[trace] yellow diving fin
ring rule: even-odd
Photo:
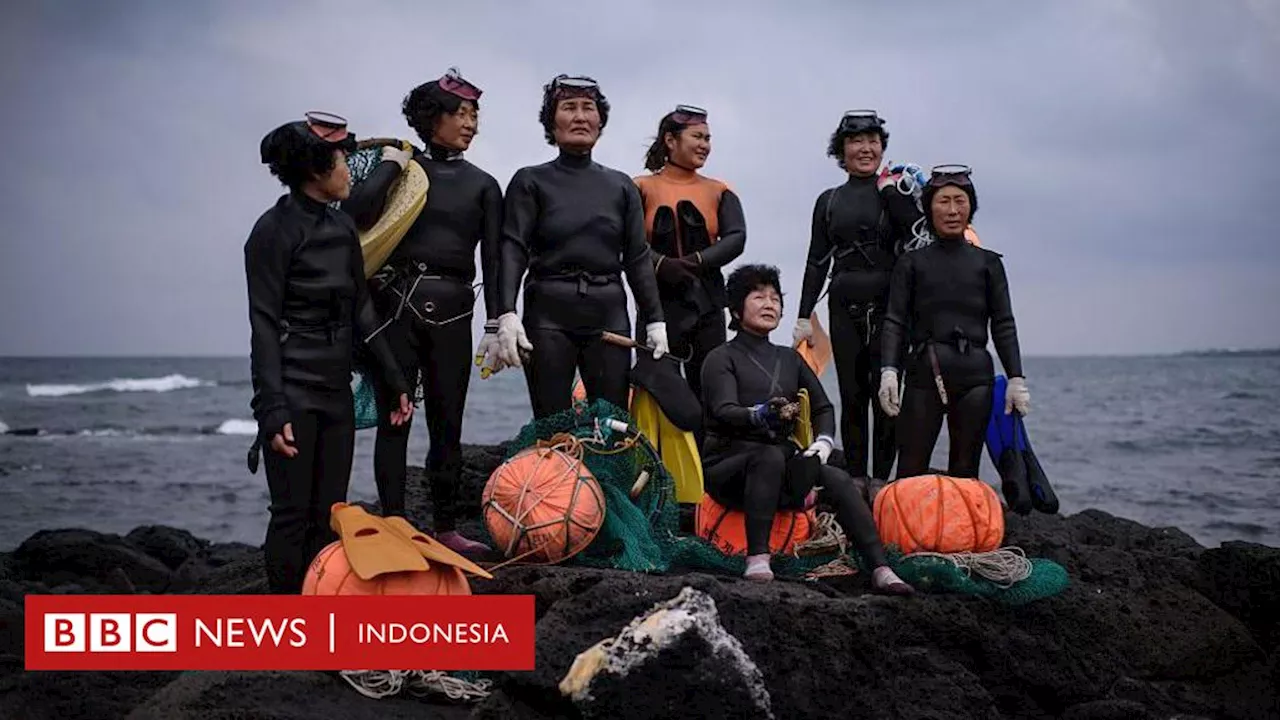
[[[348,563],[357,576],[366,581],[383,574],[398,572],[425,571],[429,569],[429,564],[416,548],[380,518],[367,512],[360,506],[339,502],[331,507],[331,527],[340,537]]]
[[[693,433],[682,430],[671,422],[662,411],[655,398],[647,390],[634,386],[630,412],[639,429],[658,452],[664,466],[673,477],[675,498],[678,503],[697,503],[701,501],[704,490],[704,479],[699,450]]]
[[[456,567],[466,572],[488,579],[494,578],[491,574],[463,556],[431,537],[412,526],[404,517],[390,516],[382,519],[391,530],[410,543],[422,557],[428,561]]]
[[[800,411],[792,437],[793,441],[802,449],[808,448],[814,441],[811,413],[811,405],[808,390],[801,388],[799,392]]]

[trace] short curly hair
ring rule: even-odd
[[[726,279],[726,293],[731,317],[728,328],[735,331],[741,329],[741,318],[747,297],[753,292],[765,287],[771,287],[778,293],[780,300],[784,297],[780,281],[780,270],[775,266],[764,264],[747,264],[736,267]]]
[[[455,113],[461,106],[463,102],[472,102],[478,112],[480,108],[479,100],[467,100],[439,88],[439,82],[434,80],[415,87],[403,100],[401,109],[407,123],[415,132],[424,144],[430,144],[441,115]]]
[[[548,145],[556,146],[554,131],[555,127],[555,115],[558,102],[553,91],[554,80],[543,85],[543,96],[542,105],[539,112],[539,121],[544,130],[544,136]],[[607,125],[611,106],[602,90],[598,86],[593,93],[600,119],[600,129],[601,135]]]
[[[930,234],[936,234],[932,216],[932,200],[942,186],[926,185],[922,192],[921,205],[923,209],[926,228]],[[974,185],[955,185],[968,195],[970,206],[970,212],[966,224],[970,223],[978,210],[978,201]]]
[[[345,150],[349,152],[354,149],[354,140],[348,143],[328,143],[312,135],[303,123],[287,123],[268,133],[263,139],[260,146],[261,161],[268,166],[269,171],[291,190],[297,190],[313,178],[327,176],[336,166],[335,150]]]
[[[882,149],[887,150],[889,138],[889,133],[881,127],[854,132],[844,131],[839,127],[831,134],[827,151],[828,156],[836,159],[838,166],[843,169],[847,169],[844,158],[844,147],[846,139],[857,135],[874,133],[880,135]]]

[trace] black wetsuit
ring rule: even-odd
[[[743,331],[710,353],[702,369],[706,438],[702,453],[707,492],[721,504],[745,511],[748,555],[767,554],[774,515],[780,507],[801,508],[809,487],[794,487],[794,478],[788,478],[788,465],[800,450],[790,438],[794,428],[786,423],[760,423],[752,408],[778,396],[794,401],[803,387],[810,397],[810,417],[815,437],[834,434],[834,409],[815,374],[793,348],[771,344],[768,339]],[[837,519],[848,536],[875,568],[886,562],[872,514],[854,481],[845,471],[823,464],[817,484],[823,487],[824,497],[835,507]]]
[[[382,316],[397,319],[386,329],[402,368],[411,379],[421,372],[424,406],[430,439],[426,470],[432,493],[435,532],[454,531],[456,494],[462,471],[462,426],[472,367],[472,318],[475,301],[476,245],[480,245],[487,319],[497,320],[499,243],[502,221],[502,191],[494,178],[453,151],[437,146],[429,146],[426,153],[416,153],[413,160],[425,169],[429,182],[426,205],[373,282],[375,301]],[[405,513],[406,457],[411,424],[393,426],[381,416],[375,444],[375,477],[383,514]],[[394,162],[382,162],[364,182],[356,186],[344,206],[362,229],[377,223],[389,190],[402,169]],[[394,406],[395,396],[383,383],[376,383],[380,407]]]
[[[269,523],[264,547],[270,591],[285,594],[299,592],[308,566],[315,554],[336,537],[329,527],[330,505],[346,499],[354,446],[354,409],[351,385],[354,351],[381,324],[367,289],[356,228],[349,216],[297,192],[285,195],[257,221],[244,247],[251,329],[251,373],[254,395],[251,403],[258,425],[271,499]],[[382,378],[400,393],[409,392],[387,341],[375,335],[368,345],[386,377]],[[299,454],[289,459],[270,448],[271,439],[289,422]]]
[[[878,388],[880,361],[880,335],[892,269],[914,222],[921,216],[913,199],[891,186],[878,192],[876,176],[862,178],[851,175],[845,184],[825,191],[816,200],[811,226],[812,232],[798,317],[809,318],[819,298],[829,268],[834,264],[830,287],[829,320],[834,360],[841,396],[840,435],[849,472],[857,477],[868,476],[868,455],[874,447],[874,462],[869,475],[887,481],[896,455],[893,419],[886,416],[875,400]],[[867,411],[870,404],[875,424],[869,424]]]
[[[501,270],[501,313],[514,312],[522,281],[525,287],[523,324],[533,350],[524,366],[534,417],[542,417],[570,408],[575,369],[580,372],[588,399],[602,398],[623,409],[627,408],[631,351],[601,341],[600,332],[607,330],[627,337],[632,326],[621,276],[625,272],[641,316],[649,322],[662,321],[663,314],[644,230],[643,209],[637,188],[627,175],[594,162],[591,156],[562,152],[555,161],[519,169],[506,190]]]
[[[993,360],[987,349],[988,329],[1007,376],[1022,377],[1023,370],[1005,270],[999,254],[970,244],[962,239],[942,239],[902,256],[893,275],[883,337],[883,366],[897,368],[906,378],[898,421],[899,457],[898,478],[925,474],[939,433],[943,414],[947,414],[950,443],[948,474],[958,477],[977,477],[991,407],[994,376]],[[945,409],[935,381],[934,357],[949,400]]]

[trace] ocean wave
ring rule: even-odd
[[[116,426],[102,426],[74,429],[54,429],[33,427],[12,429],[0,423],[0,433],[21,436],[49,438],[105,438],[158,439],[180,437],[221,436],[252,436],[257,434],[257,425],[254,420],[236,419],[227,420],[216,426],[174,426],[143,428],[131,428]]]
[[[130,378],[113,379],[105,382],[78,384],[27,384],[27,394],[32,397],[60,397],[101,392],[169,392],[179,390],[213,386],[217,384],[179,374],[172,374],[163,377],[134,379]]]
[[[0,434],[8,434],[10,427],[2,421],[0,421]]]
[[[245,435],[252,436],[257,434],[258,430],[255,420],[230,419],[223,422],[216,430],[214,434],[225,435]]]

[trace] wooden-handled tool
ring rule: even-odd
[[[652,353],[653,349],[636,341],[631,338],[607,331],[603,331],[601,336],[604,341],[616,346],[639,350]],[[683,364],[689,362],[692,356],[683,358],[667,352],[663,357],[668,358]]]

